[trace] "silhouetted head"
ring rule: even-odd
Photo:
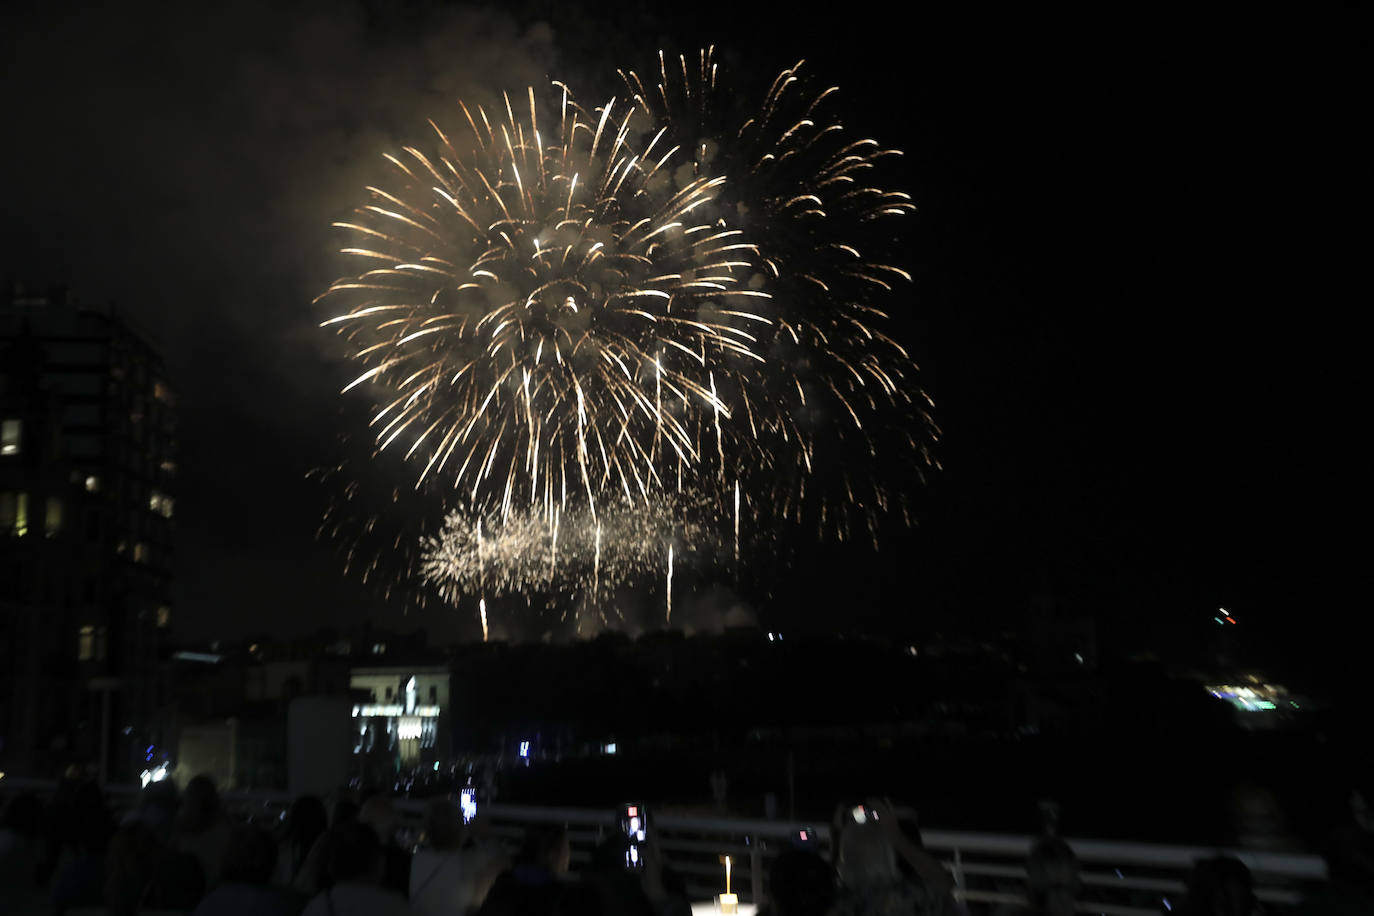
[[[1038,912],[1058,916],[1072,916],[1076,899],[1081,887],[1080,868],[1076,855],[1067,843],[1056,837],[1043,837],[1033,845],[1026,863],[1028,894],[1032,905]]]
[[[363,802],[358,813],[358,821],[372,828],[383,843],[391,842],[400,821],[390,798],[382,795],[374,795]]]
[[[522,846],[518,861],[525,864],[542,866],[554,874],[564,874],[569,870],[571,854],[569,838],[565,824],[546,824],[532,827],[528,833]]]
[[[137,819],[162,831],[169,830],[178,815],[179,801],[175,784],[169,779],[155,782],[151,782],[140,791],[137,812]]]
[[[1329,874],[1332,880],[1374,891],[1374,833],[1359,826],[1346,824],[1336,829],[1327,837],[1323,845],[1323,856],[1327,862]]]
[[[105,804],[104,796],[98,785],[90,780],[71,784],[67,793],[53,799],[53,831],[57,840],[75,847],[90,850],[104,849],[114,831],[114,823]]]
[[[285,820],[285,838],[289,844],[307,848],[327,829],[327,813],[323,802],[319,797],[312,795],[301,795],[294,800],[287,812]]]
[[[176,822],[178,828],[187,833],[198,833],[209,829],[220,816],[221,808],[219,793],[213,780],[209,775],[199,774],[189,781],[183,793]]]
[[[1249,870],[1240,860],[1229,856],[1220,856],[1196,861],[1187,882],[1187,912],[1192,916],[1247,916],[1255,910],[1257,904]]]
[[[375,831],[370,827],[357,821],[346,821],[331,828],[328,838],[327,854],[328,872],[333,882],[377,883],[382,875],[383,860],[381,843]]]
[[[834,870],[820,855],[808,850],[790,849],[782,852],[771,866],[769,873],[769,894],[777,916],[824,916],[834,904],[836,897],[836,876]]]
[[[838,871],[840,879],[846,887],[855,890],[863,890],[892,883],[900,879],[895,852],[880,826],[872,822],[847,826],[841,836],[838,863]]]
[[[247,824],[236,827],[231,834],[225,850],[220,876],[223,883],[235,883],[263,885],[270,883],[278,855],[276,844],[269,833],[259,826]]]
[[[154,877],[154,868],[164,850],[164,846],[155,829],[149,824],[135,820],[121,826],[111,839],[105,870],[105,897],[111,912],[117,916],[136,913],[139,903],[146,895]]]
[[[443,851],[458,849],[462,843],[464,831],[461,811],[451,800],[444,798],[433,801],[426,809],[424,828],[430,844],[434,849]]]

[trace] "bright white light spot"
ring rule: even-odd
[[[529,758],[530,742],[527,740],[520,742],[520,746],[519,753],[522,758]]]
[[[163,781],[167,778],[167,768],[166,764],[160,764],[152,769],[145,769],[140,773],[141,786],[145,788],[151,783]]]

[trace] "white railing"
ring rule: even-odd
[[[1196,860],[1219,855],[1235,856],[1250,869],[1258,897],[1272,913],[1296,906],[1305,886],[1326,880],[1324,860],[1312,854],[1217,847],[1124,842],[1067,837],[1082,864],[1083,896],[1079,910],[1109,916],[1155,916],[1172,908],[1185,891],[1184,880]],[[758,902],[763,898],[768,867],[801,828],[815,833],[815,850],[828,857],[832,840],[828,827],[789,821],[654,812],[653,826],[660,849],[686,882],[692,898],[707,901],[724,890],[724,871],[719,859],[730,854],[734,869],[733,889],[743,901]],[[954,879],[957,897],[975,910],[995,904],[1024,902],[1025,860],[1035,837],[929,829],[922,831],[923,846],[943,863]],[[596,845],[618,826],[615,811],[492,803],[481,810],[494,835],[513,845],[531,824],[559,823],[567,825],[575,863],[585,862]],[[225,792],[224,802],[239,815],[272,820],[291,802],[285,792]],[[419,827],[427,801],[397,799],[394,804],[403,824],[415,830]],[[52,783],[6,780],[0,783],[0,795],[21,791],[51,792]],[[112,805],[119,810],[131,806],[137,789],[109,787]]]
[[[1292,907],[1300,901],[1303,886],[1326,879],[1325,863],[1317,855],[1215,847],[1120,842],[1066,837],[1082,864],[1085,893],[1080,910],[1110,916],[1154,916],[1173,907],[1185,891],[1184,880],[1196,860],[1219,855],[1235,856],[1251,871],[1259,898],[1272,911]],[[803,827],[816,836],[816,851],[829,857],[832,837],[827,827],[776,820],[699,816],[662,813],[653,818],[659,844],[696,899],[708,899],[724,890],[720,857],[729,854],[735,864],[735,889],[743,900],[762,900],[769,865]],[[1024,902],[1025,860],[1036,837],[924,829],[923,846],[943,863],[954,879],[957,899],[974,906]],[[616,825],[613,812],[490,804],[488,814],[500,834],[515,837],[526,823],[566,822],[575,850],[583,853]]]

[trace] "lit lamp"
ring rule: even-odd
[[[726,883],[725,892],[719,896],[718,901],[720,914],[738,914],[738,896],[730,891],[731,865],[730,856],[723,856],[726,875]]]

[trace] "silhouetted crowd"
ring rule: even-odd
[[[513,853],[479,819],[465,825],[459,807],[446,798],[429,804],[418,836],[405,831],[388,797],[341,797],[330,812],[317,796],[298,797],[284,814],[262,821],[230,817],[209,777],[197,776],[180,793],[168,781],[147,786],[134,809],[116,822],[98,786],[86,779],[65,780],[47,803],[20,793],[7,803],[0,826],[0,914],[109,914],[186,913],[195,916],[441,916],[691,916],[685,882],[650,838],[640,846],[642,867],[626,868],[627,838],[617,832],[600,842],[574,872],[567,828],[548,824],[531,828]],[[964,916],[950,874],[886,803],[871,803],[863,822],[838,816],[832,826],[833,862],[805,844],[794,844],[773,856],[760,913],[769,916]],[[1351,822],[1334,831],[1326,855],[1331,879],[1310,893],[1298,909],[1303,913],[1374,914],[1374,821],[1358,807]],[[1070,845],[1049,832],[1034,844],[1026,864],[1024,902],[995,907],[995,916],[1069,916],[1082,908],[1079,863]],[[1195,863],[1184,898],[1165,906],[1172,916],[1257,916],[1263,912],[1244,864],[1224,855]]]

